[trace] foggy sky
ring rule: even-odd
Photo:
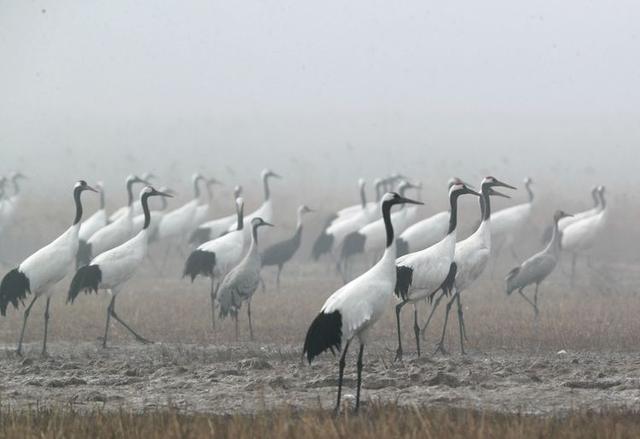
[[[0,174],[19,168],[56,187],[81,177],[119,182],[128,172],[152,170],[170,181],[184,182],[195,169],[217,174],[227,181],[255,175],[266,165],[288,175],[294,183],[306,179],[332,187],[398,170],[429,182],[438,182],[454,174],[473,179],[489,172],[518,182],[526,175],[573,185],[638,182],[636,160],[631,155],[640,144],[640,45],[638,39],[640,3],[572,0],[516,2],[506,0],[435,2],[416,0],[392,2],[362,0],[317,2],[262,0],[230,1],[0,1],[0,151]],[[335,177],[327,183],[322,178],[330,173]]]

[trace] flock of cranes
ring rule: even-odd
[[[303,351],[309,362],[324,351],[340,352],[337,409],[339,408],[346,355],[351,342],[358,338],[356,409],[359,405],[363,354],[371,328],[395,299],[398,344],[395,359],[402,360],[401,312],[405,305],[413,304],[416,353],[421,356],[421,341],[442,298],[447,298],[442,334],[436,350],[445,353],[444,338],[451,308],[456,305],[458,316],[460,348],[463,354],[466,334],[461,297],[479,279],[491,260],[504,248],[509,248],[515,256],[514,244],[531,219],[534,204],[533,181],[527,177],[524,183],[529,198],[527,202],[492,213],[491,197],[511,197],[496,188],[517,189],[491,176],[485,177],[477,189],[457,177],[448,182],[448,210],[419,220],[418,200],[404,196],[408,190],[420,191],[421,185],[397,173],[389,177],[375,180],[375,200],[367,201],[365,180],[359,180],[360,203],[342,209],[331,215],[313,245],[311,255],[316,261],[325,254],[334,262],[346,284],[329,296],[307,331]],[[77,268],[68,289],[67,302],[73,303],[80,293],[106,290],[111,294],[102,343],[106,348],[111,317],[122,325],[141,343],[150,343],[115,312],[116,298],[148,255],[149,244],[165,241],[167,252],[191,246],[192,250],[185,258],[183,276],[193,281],[199,276],[209,278],[212,327],[216,326],[216,318],[234,317],[237,338],[239,312],[246,301],[250,338],[254,338],[251,317],[251,300],[261,281],[262,267],[277,266],[277,286],[284,266],[296,254],[302,243],[303,216],[313,210],[302,204],[297,211],[297,223],[293,236],[260,250],[258,228],[273,225],[273,210],[270,181],[282,177],[267,168],[261,174],[264,202],[251,213],[245,214],[241,186],[236,186],[233,192],[235,214],[208,221],[213,187],[218,181],[197,173],[192,176],[193,199],[170,211],[167,202],[175,193],[166,186],[156,190],[150,183],[154,175],[128,176],[125,181],[127,204],[109,216],[105,209],[105,191],[102,182],[92,186],[81,180],[73,186],[74,213],[72,225],[56,239],[31,255],[4,276],[0,285],[0,312],[4,317],[10,304],[17,308],[28,299],[17,349],[19,355],[29,314],[38,297],[46,298],[42,352],[46,354],[50,301],[53,293],[72,267]],[[505,280],[508,295],[515,291],[531,305],[538,317],[538,287],[554,270],[563,251],[572,256],[572,280],[577,258],[593,246],[606,223],[607,209],[604,186],[592,190],[595,207],[572,216],[560,210],[555,213],[544,237],[545,247],[510,271]],[[21,195],[19,181],[25,177],[19,172],[0,180],[0,236],[11,222]],[[471,235],[463,240],[456,239],[459,219],[458,199],[464,196],[478,197],[481,219]],[[97,192],[100,198],[99,209],[83,221],[82,195],[84,191]],[[375,259],[370,269],[348,281],[352,258],[360,258],[365,264]],[[421,328],[417,305],[424,301],[432,303],[431,311]],[[161,199],[161,208],[152,210],[149,205],[152,196]],[[524,294],[524,288],[535,284],[533,299]],[[143,187],[135,199],[136,185]],[[203,202],[203,187],[208,195]]]

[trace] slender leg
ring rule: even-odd
[[[115,296],[112,300],[110,307],[110,312],[112,317],[121,324],[140,342],[146,344],[153,343],[141,336],[135,331],[126,323],[118,316],[115,310]]]
[[[535,315],[537,316],[538,314],[538,310],[536,304],[531,301],[523,292],[522,289],[519,289],[518,292],[523,298],[523,299],[533,307]]]
[[[38,297],[37,296],[33,298],[33,299],[27,308],[26,308],[24,313],[23,324],[16,352],[17,352],[17,354],[21,356],[22,354],[22,346],[27,320],[29,316],[30,312],[31,309]]]
[[[535,287],[534,296],[534,305],[536,320],[538,317],[539,313],[539,309],[537,305],[538,299],[538,293],[539,283],[536,283]]]
[[[575,270],[576,263],[577,259],[577,255],[578,254],[574,253],[572,255],[572,261],[570,279],[570,286],[572,287],[574,286]]]
[[[50,314],[49,315],[50,303],[50,297],[47,297],[44,316],[44,336],[43,343],[42,354],[44,357],[47,353],[47,343],[48,329],[48,325]]]
[[[254,339],[252,326],[251,313],[251,300],[248,301],[247,311],[249,323],[250,336],[250,340],[253,341]]]
[[[212,328],[214,331],[216,326],[215,321],[215,316],[216,312],[215,307],[215,303],[217,290],[217,286],[215,286],[215,281],[213,276],[211,276],[211,285],[210,296],[211,302],[212,324]]]
[[[110,321],[111,315],[114,305],[115,300],[115,296],[113,296],[108,306],[107,311],[107,316],[103,341],[102,347],[105,348],[107,347],[107,339]]]
[[[239,339],[239,335],[238,322],[238,314],[236,311],[234,315],[235,325],[235,337],[236,343]]]
[[[337,401],[335,409],[335,413],[338,413],[339,411],[341,397],[343,378],[344,370],[346,361],[345,360],[346,356],[349,346],[350,342],[347,342],[344,349],[339,362],[339,377],[338,384]]]
[[[417,352],[418,357],[420,357],[421,353],[420,346],[420,328],[418,322],[418,311],[417,306],[418,305],[414,304],[414,333],[416,342]]]
[[[276,279],[277,289],[279,293],[280,291],[280,277],[283,266],[282,265],[278,265],[277,277]]]
[[[456,292],[450,301],[447,303],[444,323],[440,342],[438,344],[435,352],[439,352],[446,355],[448,353],[444,347],[444,340],[446,333],[446,329],[448,322],[449,314],[454,301],[456,300],[458,293]]]
[[[398,361],[398,360],[402,361],[402,357],[403,353],[401,336],[400,319],[400,315],[402,307],[408,302],[402,302],[395,306],[396,313],[397,325],[398,342],[398,346],[395,359],[394,361]]]
[[[357,385],[356,402],[355,411],[357,412],[359,408],[360,403],[361,383],[362,379],[363,358],[364,344],[360,344],[359,353],[357,363]]]
[[[444,295],[443,291],[437,298],[433,304],[432,309],[424,326],[422,329],[422,336],[425,341],[426,339],[426,331],[429,324],[440,302],[444,296]]]
[[[464,356],[466,353],[464,349],[464,343],[465,333],[464,324],[463,311],[460,299],[460,293],[458,293],[456,298],[458,313],[458,318],[460,337],[460,346],[461,352]]]
[[[266,285],[264,280],[262,276],[261,275],[259,279],[261,286],[263,295],[265,292],[266,294]]]

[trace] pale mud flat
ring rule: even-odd
[[[6,344],[0,354],[1,375],[0,398],[3,406],[12,408],[63,406],[81,410],[96,408],[142,411],[146,409],[175,408],[189,412],[224,413],[247,413],[285,407],[296,409],[333,407],[336,391],[337,359],[325,354],[311,366],[300,361],[300,347],[245,343],[206,347],[191,345],[166,344],[117,346],[104,350],[93,343],[67,344],[50,344],[50,357],[39,357],[37,344],[28,344],[26,358],[17,357]],[[575,352],[516,353],[499,351],[446,356],[429,355],[419,358],[409,353],[402,363],[392,363],[393,352],[386,346],[373,346],[366,351],[363,378],[363,404],[378,402],[445,407],[460,407],[503,412],[547,415],[565,413],[571,410],[598,410],[614,408],[640,410],[640,357],[629,353]],[[353,400],[355,381],[355,357],[350,354],[345,375],[346,401]]]

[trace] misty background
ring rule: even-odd
[[[590,186],[605,183],[612,202],[638,208],[637,148],[640,143],[640,72],[638,30],[640,2],[556,1],[511,2],[506,0],[434,2],[412,0],[396,3],[369,0],[314,2],[259,0],[232,2],[198,0],[138,2],[118,1],[0,1],[0,151],[0,174],[19,169],[31,177],[24,192],[65,194],[76,179],[104,180],[113,208],[125,202],[124,176],[151,170],[185,198],[190,196],[189,176],[197,170],[225,181],[229,187],[243,183],[253,206],[262,198],[258,172],[268,166],[286,177],[272,188],[277,199],[289,195],[297,202],[320,205],[357,202],[357,177],[369,179],[398,171],[424,182],[423,197],[443,208],[445,180],[454,174],[474,183],[489,173],[519,186],[526,175],[535,178],[537,195],[569,210],[590,207]],[[519,190],[514,202],[522,202],[527,194]]]

